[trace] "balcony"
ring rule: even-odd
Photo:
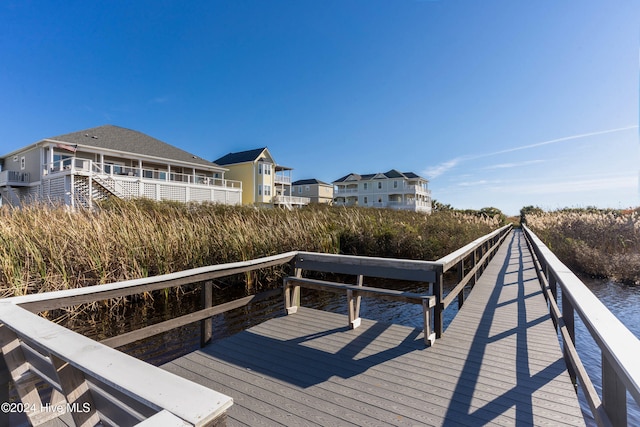
[[[25,186],[30,184],[30,175],[28,172],[8,171],[2,171],[0,174],[0,186]]]
[[[129,167],[112,164],[107,164],[101,165],[90,160],[78,158],[70,158],[43,165],[44,175],[64,174],[85,175],[89,176],[96,175],[107,177],[117,180],[142,181],[149,181],[185,184],[190,186],[221,187],[229,189],[242,189],[242,182],[238,181],[223,179],[205,175],[201,173],[187,174],[170,172],[166,170],[161,170]]]
[[[357,194],[358,193],[358,189],[356,188],[341,188],[339,187],[335,189],[334,196],[339,195]]]
[[[284,176],[280,174],[275,174],[274,179],[275,184],[280,184],[291,185],[292,180],[290,176]]]
[[[311,202],[310,198],[304,197],[288,196],[278,195],[274,197],[274,204],[279,205],[279,204],[284,205],[294,206],[298,205],[300,206],[307,205]]]

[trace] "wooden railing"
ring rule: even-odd
[[[230,398],[177,377],[112,349],[195,322],[201,323],[201,344],[206,344],[212,337],[212,317],[274,295],[282,295],[284,289],[277,289],[213,306],[213,279],[239,274],[249,274],[256,270],[290,264],[295,274],[285,282],[284,292],[288,311],[299,304],[299,286],[319,288],[348,293],[350,324],[355,327],[359,322],[359,306],[361,297],[389,298],[422,305],[425,328],[425,340],[429,343],[443,334],[442,312],[455,298],[462,305],[462,290],[486,265],[511,228],[506,226],[435,262],[298,252],[290,252],[248,261],[208,266],[165,275],[81,288],[9,298],[0,302],[0,341],[6,366],[0,361],[0,378],[15,382],[23,407],[36,408],[28,414],[33,424],[49,417],[57,417],[61,413],[45,409],[59,405],[69,410],[79,425],[96,425],[97,420],[105,425],[133,425],[146,420],[157,426],[171,421],[176,425],[204,425],[210,422],[223,425],[225,411],[232,403]],[[188,314],[107,339],[99,343],[46,320],[35,313],[193,284],[201,285],[202,305],[201,309]],[[430,293],[423,295],[364,286],[364,276],[430,283]],[[357,275],[355,285],[315,281],[301,278],[303,270]],[[459,282],[445,298],[443,289],[443,274],[454,267],[458,269]],[[43,381],[53,386],[50,403],[42,403],[34,381]],[[8,387],[0,387],[0,402],[9,402]],[[0,413],[0,425],[7,424],[2,417],[5,413]]]
[[[176,376],[111,348],[117,347],[191,323],[201,321],[202,343],[211,339],[211,317],[268,296],[268,292],[212,307],[212,279],[284,264],[292,260],[296,253],[290,252],[274,256],[249,261],[210,266],[165,275],[96,286],[10,298],[0,301],[0,342],[6,366],[0,370],[0,379],[14,382],[21,401],[14,406],[17,411],[25,413],[34,426],[69,412],[77,425],[88,426],[93,425],[130,426],[146,421],[151,425],[224,425],[226,411],[232,404],[232,398]],[[47,320],[34,313],[202,282],[203,308],[196,312],[111,338],[99,343]],[[52,386],[51,401],[43,401],[36,386],[40,380]],[[0,402],[10,402],[9,387],[0,387]],[[8,425],[8,410],[0,413],[0,425]],[[281,294],[281,290],[269,292]]]
[[[69,412],[75,424],[79,426],[109,425],[118,426],[134,425],[146,420],[153,425],[185,425],[204,426],[219,422],[233,402],[230,397],[167,372],[80,335],[8,302],[0,302],[0,343],[6,364],[21,400],[15,407],[16,411],[25,413],[32,424],[37,425]],[[43,402],[37,387],[37,381],[44,381],[53,387],[49,402]],[[12,412],[11,403],[2,412]]]
[[[574,383],[578,380],[597,424],[603,426],[627,426],[627,409],[626,396],[628,391],[635,401],[640,405],[640,364],[638,360],[640,353],[640,342],[602,303],[582,282],[576,275],[571,272],[531,230],[523,226],[529,247],[534,255],[537,272],[548,302],[552,318],[561,335],[564,354],[568,369]],[[599,396],[580,359],[575,346],[576,339],[583,339],[575,336],[574,321],[577,313],[601,352],[602,376],[602,397]],[[558,298],[560,298],[562,308],[560,311]]]
[[[434,325],[436,336],[440,339],[444,330],[444,322],[443,315],[444,311],[456,298],[460,309],[464,304],[464,290],[467,285],[473,284],[484,270],[512,228],[511,223],[489,234],[479,238],[454,252],[436,261],[437,266],[432,293],[436,298],[436,305],[434,313]],[[444,274],[454,267],[457,269],[457,284],[445,297],[444,292]]]

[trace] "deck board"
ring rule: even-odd
[[[509,236],[474,287],[461,310],[434,346],[425,349],[421,330],[413,328],[363,319],[360,328],[349,330],[345,315],[303,308],[293,315],[275,318],[166,364],[162,368],[234,397],[234,404],[228,412],[228,425],[323,425],[330,426],[421,425],[476,426],[481,424],[502,425],[584,425],[577,398],[568,376],[561,352],[533,266],[530,254],[519,230]]]

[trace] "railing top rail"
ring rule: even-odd
[[[13,304],[8,299],[0,302],[0,321],[22,338],[35,343],[41,348],[69,363],[89,376],[97,379],[120,391],[126,395],[158,411],[165,410],[194,425],[205,425],[216,418],[232,405],[232,398],[163,370],[104,345],[45,319]]]
[[[509,231],[513,226],[511,223],[493,232],[479,238],[459,249],[437,260],[436,263],[443,265],[443,270],[446,271],[463,259],[485,242],[502,233]]]
[[[206,266],[167,274],[100,285],[7,298],[4,300],[24,307],[32,311],[39,311],[65,307],[71,305],[107,299],[117,296],[124,296],[147,291],[197,282],[245,271],[251,269],[276,265],[287,263],[295,257],[298,252],[293,251],[276,255],[245,261]]]
[[[581,280],[562,263],[556,256],[530,229],[523,225],[523,228],[536,248],[538,255],[542,257],[548,269],[550,269],[557,282],[561,287],[564,296],[568,298],[603,353],[636,401],[640,404],[640,366],[637,362],[638,354],[640,354],[640,341],[584,284]]]

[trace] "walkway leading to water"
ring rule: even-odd
[[[233,397],[235,403],[228,412],[228,425],[362,425],[443,425],[447,426],[512,425],[584,425],[577,398],[569,378],[526,243],[520,231],[514,231],[506,240],[472,291],[461,310],[434,346],[425,349],[421,329],[364,320],[359,328],[351,330],[344,327],[347,322],[344,315],[302,308],[296,314],[273,319],[164,365],[165,369]]]

